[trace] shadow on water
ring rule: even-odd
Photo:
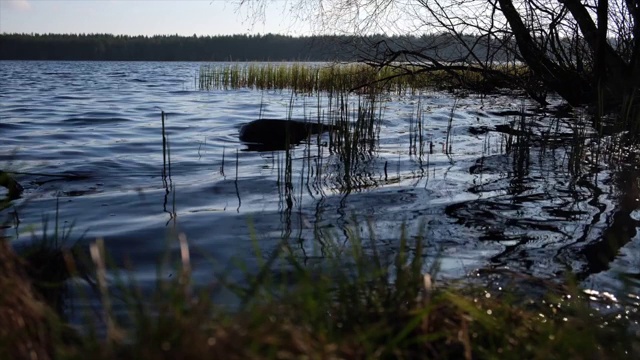
[[[587,131],[588,124],[572,125],[569,132],[551,132],[530,127],[536,122],[521,115],[519,120],[508,125],[498,126],[493,130],[504,134],[505,152],[497,155],[483,156],[469,169],[470,173],[491,178],[467,189],[477,195],[478,199],[452,204],[446,207],[445,212],[459,224],[477,230],[478,241],[500,244],[503,249],[489,259],[489,268],[511,269],[543,277],[561,277],[568,271],[582,281],[590,275],[607,270],[621,249],[635,237],[639,221],[632,216],[638,207],[639,194],[637,180],[639,173],[635,161],[620,161],[618,153],[610,153],[617,142],[614,138],[598,139]],[[611,171],[604,170],[607,165]],[[606,157],[599,154],[609,153]]]
[[[623,247],[636,237],[640,220],[636,213],[639,207],[640,191],[638,181],[640,174],[637,164],[638,160],[634,153],[626,155],[626,159],[618,160],[614,169],[613,180],[616,190],[614,197],[616,206],[615,210],[604,219],[606,226],[603,230],[598,240],[587,244],[577,252],[584,257],[586,264],[582,268],[574,270],[578,279],[585,279],[589,276],[609,269],[611,263],[617,256]],[[631,272],[637,278],[640,272],[637,268],[633,270],[627,268],[627,272]]]

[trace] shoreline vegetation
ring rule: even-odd
[[[427,69],[418,67],[389,65],[376,67],[363,63],[312,64],[308,63],[284,63],[280,64],[252,62],[242,63],[202,64],[197,77],[197,86],[199,90],[227,89],[238,89],[245,88],[261,90],[290,89],[296,92],[313,94],[322,92],[333,93],[343,93],[352,92],[373,95],[384,93],[403,95],[423,90],[473,91],[484,94],[507,91],[511,94],[524,93],[518,86],[530,75],[526,66],[516,64],[495,66],[491,73],[471,66],[461,66],[457,70]]]
[[[284,244],[241,284],[225,281],[224,275],[212,276],[212,286],[197,290],[192,287],[189,248],[186,236],[182,234],[174,240],[181,249],[177,259],[166,258],[159,266],[173,268],[177,276],[159,280],[152,296],[145,296],[133,283],[125,284],[120,270],[111,265],[102,240],[93,241],[85,256],[74,245],[65,248],[56,236],[69,240],[69,232],[59,235],[56,227],[55,235],[34,240],[38,251],[26,251],[17,256],[5,236],[0,241],[0,357],[15,359],[176,359],[282,359],[305,358],[333,359],[407,358],[462,359],[530,359],[534,358],[581,359],[608,359],[633,358],[640,354],[638,298],[612,300],[582,290],[569,279],[555,283],[505,271],[484,275],[480,280],[435,284],[437,264],[424,264],[425,249],[422,234],[399,234],[400,249],[391,260],[376,251],[375,239],[357,240],[349,244],[339,243],[329,234],[319,234],[327,245],[324,264],[310,267],[286,252]],[[48,273],[64,274],[67,278],[85,275],[88,260],[96,279],[93,288],[101,300],[101,307],[84,316],[88,321],[79,328],[68,325],[60,309],[54,309],[50,302],[53,283],[60,284],[64,279],[53,279],[31,271],[47,258]],[[241,306],[233,310],[213,303],[211,294],[222,287],[233,290]],[[124,314],[113,311],[115,301],[124,305]],[[106,272],[112,273],[108,282]],[[65,286],[56,289],[65,292]]]

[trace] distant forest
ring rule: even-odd
[[[343,36],[315,36],[297,37],[270,34],[260,35],[193,36],[135,36],[100,34],[0,34],[0,60],[96,60],[119,61],[335,61],[353,61],[368,57],[375,56],[372,44],[382,41],[397,45],[410,43],[414,46],[431,43],[437,36],[435,35],[392,37],[373,35],[367,37]],[[451,58],[455,58],[456,49],[451,49]],[[438,55],[443,55],[441,48]]]

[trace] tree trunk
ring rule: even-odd
[[[576,21],[587,43],[594,53],[596,66],[594,79],[596,79],[594,93],[594,100],[596,100],[595,95],[597,91],[601,91],[604,97],[605,105],[620,105],[632,90],[634,83],[630,65],[625,62],[616,52],[606,40],[607,26],[608,1],[604,0],[599,0],[597,9],[598,19],[598,23],[602,29],[597,27],[584,5],[579,0],[564,0],[563,2]]]
[[[544,52],[534,41],[531,36],[528,29],[523,22],[520,15],[514,6],[512,0],[499,0],[500,7],[502,12],[509,23],[517,42],[519,49],[524,60],[536,75],[540,77],[547,86],[556,92],[573,106],[584,104],[590,102],[592,91],[591,85],[580,77],[577,73],[561,67],[549,59]]]

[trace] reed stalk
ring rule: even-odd
[[[201,66],[198,77],[198,89],[203,90],[248,88],[262,90],[274,90],[291,89],[297,92],[307,93],[326,92],[333,93],[351,91],[360,93],[379,92],[395,93],[399,95],[437,88],[447,88],[464,87],[481,89],[488,80],[480,73],[468,70],[448,71],[440,70],[424,71],[418,67],[391,65],[376,67],[361,63],[339,63],[335,64],[299,63],[229,63],[205,65]],[[522,70],[505,67],[501,71],[510,76],[521,76]]]

